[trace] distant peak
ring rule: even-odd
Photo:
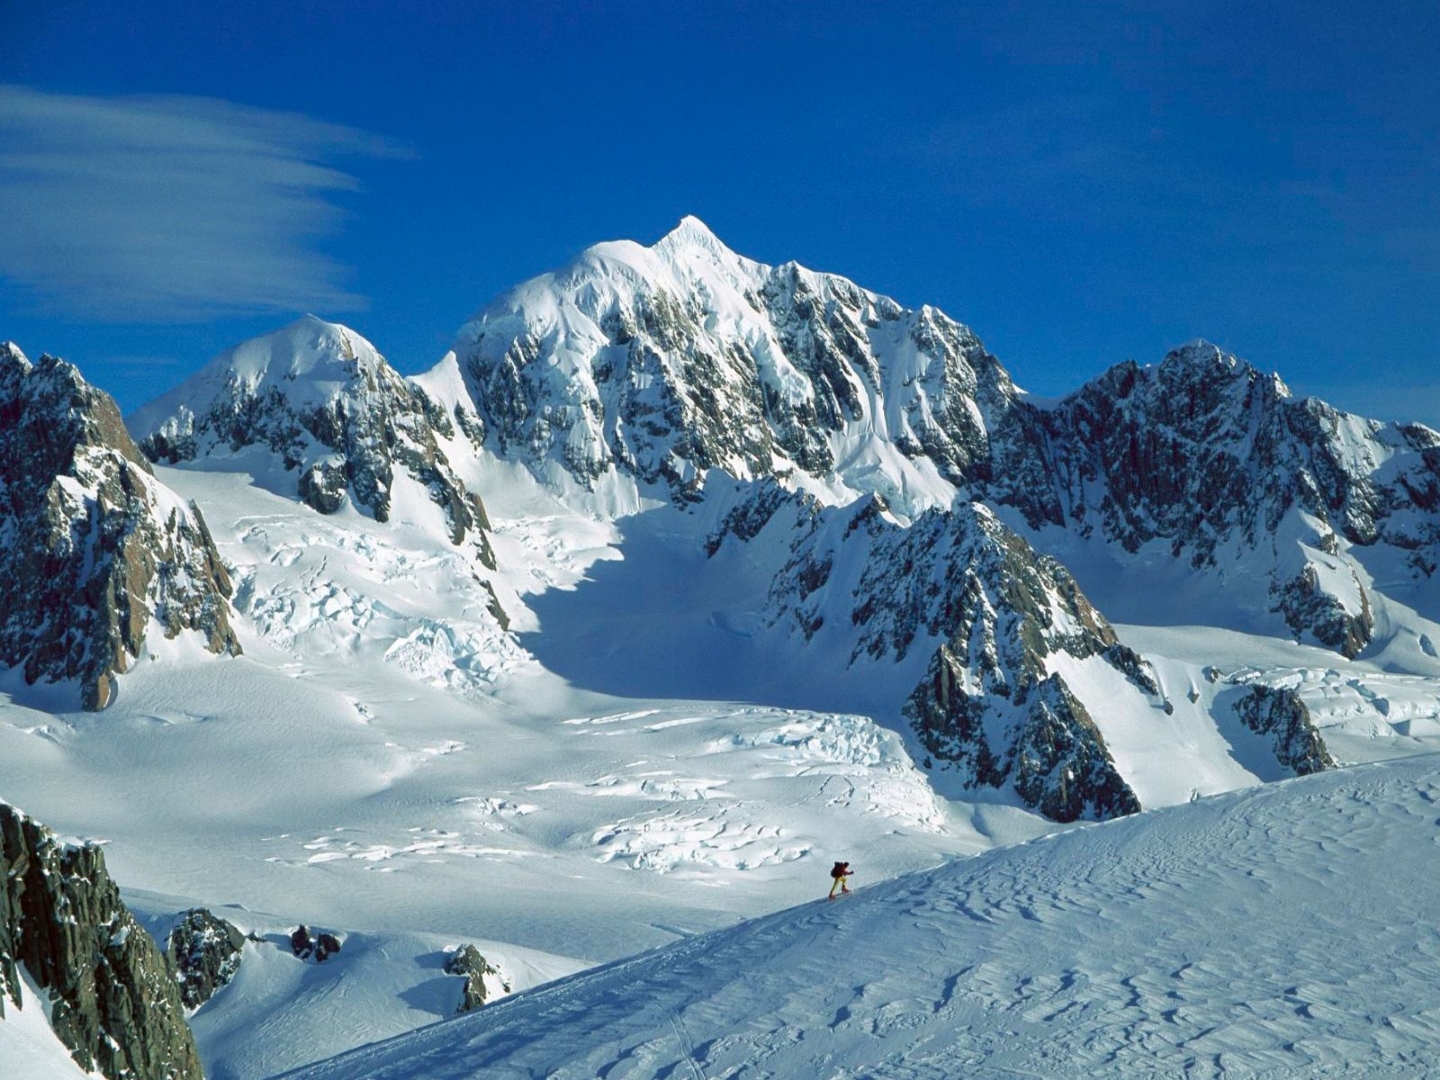
[[[658,249],[672,252],[682,250],[699,250],[714,254],[725,254],[734,255],[732,251],[724,244],[704,222],[692,215],[687,215],[667,234],[654,246]]]
[[[29,369],[30,365],[28,359],[16,343],[8,341],[0,342],[0,360],[19,366],[25,370]]]
[[[1205,339],[1196,338],[1168,352],[1163,362],[1163,366],[1198,370],[1218,368],[1236,372],[1251,370],[1251,365]]]
[[[693,215],[685,215],[671,232],[667,235],[666,239],[677,238],[685,238],[706,240],[718,243],[718,239],[710,228],[700,219]]]
[[[1196,338],[1171,350],[1166,358],[1172,357],[1189,361],[1202,360],[1210,360],[1226,356],[1219,347],[1202,338]]]

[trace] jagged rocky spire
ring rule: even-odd
[[[0,1012],[21,1006],[20,967],[48,997],[47,1012],[54,1031],[81,1069],[115,1080],[202,1080],[201,1066],[174,977],[154,940],[141,928],[121,900],[119,890],[107,871],[103,853],[98,844],[61,841],[51,830],[0,801]]]
[[[160,483],[128,435],[112,398],[86,383],[74,367],[49,355],[32,365],[14,344],[0,345],[0,498],[4,511],[6,542],[0,545],[0,569],[8,585],[0,593],[0,662],[23,669],[27,682],[75,682],[84,709],[103,709],[114,697],[116,676],[141,654],[152,624],[169,637],[195,633],[212,653],[239,653],[240,645],[229,623],[230,580],[199,511]]]

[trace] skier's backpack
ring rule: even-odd
[[[831,874],[832,878],[838,878],[847,876],[849,872],[848,863],[837,861],[832,868]]]

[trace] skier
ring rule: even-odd
[[[828,899],[834,900],[837,888],[842,896],[849,893],[847,878],[852,872],[848,863],[843,861],[837,861],[832,868],[831,874],[833,881]]]

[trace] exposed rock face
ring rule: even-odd
[[[460,331],[454,349],[488,445],[500,455],[554,463],[587,485],[614,468],[661,487],[678,503],[698,497],[707,470],[718,469],[743,479],[802,473],[821,478],[850,468],[839,456],[843,445],[873,440],[901,465],[915,458],[957,485],[989,470],[984,409],[1015,396],[1009,377],[969,330],[930,307],[912,311],[834,275],[813,273],[793,263],[771,268],[734,254],[692,217],[650,249],[626,241],[596,245],[565,270],[524,284],[493,303]]]
[[[1335,767],[1335,763],[1313,723],[1310,712],[1297,692],[1288,688],[1253,684],[1247,693],[1235,706],[1236,714],[1247,727],[1258,734],[1270,736],[1278,761],[1297,775],[1306,775]]]
[[[1139,812],[1141,803],[1120,775],[1091,716],[1058,674],[1051,675],[1010,702],[1009,711],[973,692],[973,681],[962,657],[944,645],[935,654],[926,677],[907,702],[906,711],[927,751],[940,761],[953,761],[971,775],[970,786],[1003,787],[1008,781],[1026,804],[1055,821],[1069,822],[1086,816],[1103,819]],[[994,721],[1008,711],[1013,715],[1000,740],[993,739]]]
[[[436,439],[456,434],[451,416],[419,387],[400,376],[364,338],[349,329],[308,316],[277,332],[245,343],[221,355],[177,389],[137,411],[130,419],[145,454],[153,461],[175,464],[260,446],[271,451],[285,471],[296,473],[295,493],[320,513],[334,513],[348,497],[382,522],[390,520],[397,472],[411,476],[443,512],[453,544],[472,543],[485,567],[495,568],[483,503],[458,477]]]
[[[181,912],[168,936],[167,955],[175,971],[182,1002],[187,1009],[197,1009],[234,978],[242,961],[244,937],[234,925],[202,908]]]
[[[1058,562],[1038,555],[988,509],[975,503],[926,512],[905,527],[891,517],[883,501],[872,497],[846,509],[820,509],[805,495],[790,496],[796,522],[763,484],[758,487],[750,513],[743,502],[724,520],[746,526],[720,535],[743,536],[761,516],[797,533],[789,562],[776,576],[769,598],[770,622],[809,639],[829,629],[852,643],[851,664],[861,659],[901,662],[918,649],[931,658],[924,677],[903,709],[934,767],[956,770],[968,786],[1011,787],[1026,804],[1057,820],[1104,818],[1137,811],[1140,803],[1116,770],[1099,727],[1051,663],[1058,657],[1109,665],[1158,709],[1168,708],[1150,664],[1119,642],[1112,629]]]
[[[466,944],[457,948],[446,962],[444,969],[448,974],[462,976],[465,980],[461,1002],[456,1011],[460,1013],[471,1011],[484,1005],[492,994],[492,988],[498,986],[501,992],[508,994],[512,990],[499,969],[489,963],[473,944]]]
[[[13,344],[0,346],[0,567],[7,585],[0,593],[0,664],[23,667],[27,683],[77,681],[84,709],[101,710],[114,697],[116,676],[140,655],[152,620],[171,638],[184,632],[198,634],[210,652],[237,654],[241,649],[228,620],[231,583],[199,511],[159,483],[127,433],[113,399],[87,384],[72,365],[45,355],[33,367]]]
[[[68,843],[8,805],[0,804],[0,988],[19,1006],[18,963],[52,1000],[51,1024],[80,1067],[119,1080],[201,1080],[201,1068],[178,991],[159,948],[124,907],[97,845]]]
[[[1388,425],[1342,413],[1315,399],[1295,400],[1280,380],[1204,342],[1173,351],[1156,367],[1121,364],[1044,411],[1022,404],[1005,416],[1005,436],[993,439],[997,457],[989,497],[1020,509],[1031,526],[1056,525],[1084,537],[1095,535],[1131,554],[1158,544],[1202,573],[1249,563],[1268,584],[1273,609],[1299,638],[1308,637],[1352,657],[1368,644],[1374,627],[1370,600],[1345,549],[1383,542],[1412,553],[1409,560],[1416,574],[1433,573],[1440,519],[1440,435],[1420,425]]]

